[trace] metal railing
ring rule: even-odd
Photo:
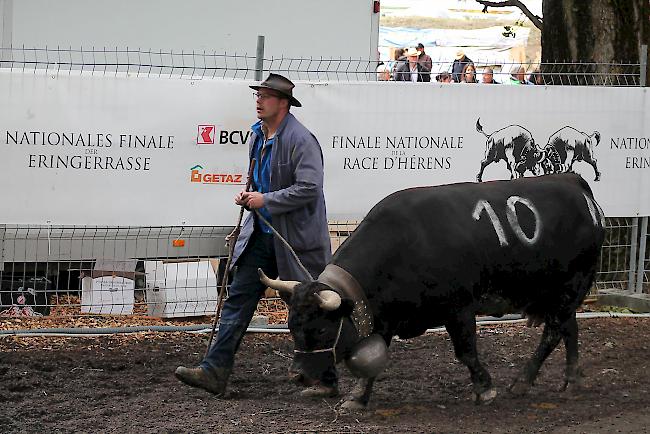
[[[0,224],[0,311],[13,315],[50,314],[76,315],[83,312],[145,314],[170,317],[202,315],[213,312],[216,301],[216,281],[220,277],[222,261],[209,261],[226,255],[224,239],[231,227],[109,227]],[[378,71],[396,66],[387,61],[381,66],[377,60],[320,58],[265,58],[229,53],[184,52],[120,49],[24,48],[0,48],[0,70],[55,74],[130,74],[149,77],[203,79],[243,78],[252,79],[262,71],[280,72],[299,80],[373,81],[378,79]],[[607,236],[601,253],[596,284],[597,289],[614,288],[649,293],[650,255],[650,236],[647,217],[607,218]],[[645,64],[554,63],[538,65],[523,65],[527,72],[539,66],[544,83],[556,85],[579,84],[615,86],[638,86],[644,84]],[[330,229],[333,249],[337,248],[356,227],[357,222],[331,222]],[[487,60],[473,62],[479,73],[491,66],[498,81],[510,79],[514,65],[493,65]],[[450,71],[451,61],[438,59],[433,62],[431,80],[440,73]],[[264,306],[282,316],[281,303],[273,299]]]
[[[231,227],[162,227],[156,228],[102,227],[0,226],[0,248],[3,267],[0,267],[0,311],[11,316],[101,314],[143,314],[156,317],[171,318],[209,315],[214,312],[217,300],[217,283],[223,274],[224,239]],[[650,293],[650,244],[647,217],[639,218],[607,218],[606,239],[601,251],[594,291],[611,288]],[[357,221],[336,221],[329,224],[333,251],[337,249],[357,227]],[[276,317],[287,319],[281,303],[272,297],[263,303],[263,310],[274,310]]]
[[[182,51],[121,48],[48,47],[42,48],[10,47],[0,49],[0,69],[25,72],[43,71],[49,74],[89,74],[93,75],[128,74],[137,76],[200,79],[228,78],[253,79],[260,76],[260,72],[276,72],[297,80],[318,81],[357,81],[396,80],[398,66],[406,60],[372,59],[315,56],[311,57],[266,57],[237,53],[197,51]],[[638,63],[595,63],[591,62],[525,63],[505,63],[481,59],[472,62],[476,70],[476,77],[479,82],[482,74],[487,68],[493,69],[495,81],[506,84],[515,78],[510,74],[521,67],[525,72],[524,84],[628,86],[640,86],[644,64]],[[448,59],[432,59],[431,72],[421,75],[434,82],[446,73],[451,73],[452,61]]]

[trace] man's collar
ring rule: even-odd
[[[259,120],[251,126],[251,129],[257,134],[263,133],[266,137],[266,130],[264,124],[262,120]],[[289,111],[285,116],[276,130],[274,136],[278,136],[282,131],[291,117],[294,117]]]

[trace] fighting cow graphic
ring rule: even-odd
[[[526,171],[531,171],[533,175],[537,175],[540,168],[540,163],[544,156],[540,149],[536,146],[533,136],[527,129],[519,125],[510,125],[494,132],[488,135],[483,130],[479,118],[476,123],[476,130],[481,133],[486,137],[486,146],[485,157],[481,163],[481,167],[476,180],[481,183],[484,170],[489,164],[498,162],[502,160],[506,161],[507,167],[511,174],[511,179],[523,177]]]
[[[600,133],[596,131],[589,135],[574,128],[569,126],[565,126],[550,136],[547,144],[544,148],[543,157],[541,162],[541,166],[545,174],[567,172],[573,172],[573,164],[578,161],[584,161],[593,167],[595,174],[595,181],[599,181],[601,174],[597,167],[597,161],[594,157],[594,146],[598,145],[600,141]]]
[[[585,161],[593,167],[595,174],[595,181],[600,181],[601,173],[597,167],[597,161],[594,155],[594,147],[600,143],[600,133],[596,131],[589,135],[570,126],[563,127],[551,135],[543,149],[537,146],[531,132],[519,125],[510,125],[488,134],[484,132],[479,118],[476,123],[476,130],[486,137],[486,147],[485,156],[481,163],[480,171],[477,175],[477,181],[481,183],[484,170],[488,165],[504,160],[511,175],[510,179],[521,178],[528,171],[534,175],[573,172],[573,166],[575,162]]]

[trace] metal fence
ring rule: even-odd
[[[231,227],[114,227],[31,225],[13,225],[2,222],[0,226],[0,313],[18,316],[58,314],[75,315],[82,313],[145,314],[162,317],[180,317],[212,314],[217,300],[216,283],[222,274],[226,250],[224,240]],[[375,81],[387,70],[393,80],[396,62],[358,59],[328,58],[267,58],[234,53],[181,52],[132,49],[14,48],[0,48],[0,70],[28,73],[108,75],[126,74],[146,77],[202,79],[259,78],[261,73],[270,71],[282,73],[294,79],[314,81]],[[607,218],[607,237],[601,253],[596,289],[614,288],[649,293],[650,255],[650,236],[647,218]],[[645,64],[558,63],[535,65],[496,65],[488,60],[474,61],[478,74],[492,67],[497,81],[505,82],[513,75],[509,73],[522,66],[528,72],[538,71],[543,83],[556,85],[579,84],[614,86],[644,86]],[[330,222],[333,249],[337,248],[356,227],[357,222]],[[450,72],[450,59],[437,59],[432,62],[432,82],[439,73]]]
[[[0,281],[1,311],[3,315],[18,316],[97,314],[137,314],[168,318],[203,316],[214,313],[217,300],[217,284],[224,272],[225,238],[231,227],[160,227],[156,228],[104,227],[11,226],[0,226]],[[650,236],[647,217],[639,218],[607,218],[605,243],[601,252],[595,289],[619,289],[650,293]],[[355,221],[330,222],[332,247],[335,251],[358,225]]]
[[[118,48],[72,48],[50,47],[40,48],[0,48],[0,69],[27,72],[43,71],[53,74],[89,74],[93,75],[128,74],[138,76],[201,79],[228,78],[250,79],[259,78],[261,73],[276,72],[297,80],[318,81],[358,81],[397,80],[397,69],[405,60],[322,57],[275,57],[253,56],[245,53],[207,52]],[[489,59],[478,59],[473,62],[478,80],[487,68],[493,69],[495,81],[508,84],[521,67],[526,72],[523,81],[538,84],[559,85],[639,86],[645,65],[638,63],[615,62],[611,63],[578,62],[572,63],[510,63],[496,62]],[[433,82],[442,80],[445,73],[450,73],[453,59],[432,59],[431,72],[424,75]]]

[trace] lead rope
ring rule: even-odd
[[[256,208],[254,211],[258,218],[271,229],[273,233],[285,246],[290,252],[309,281],[315,281],[311,275],[304,266],[293,249],[290,245],[277,231],[261,214]]]

